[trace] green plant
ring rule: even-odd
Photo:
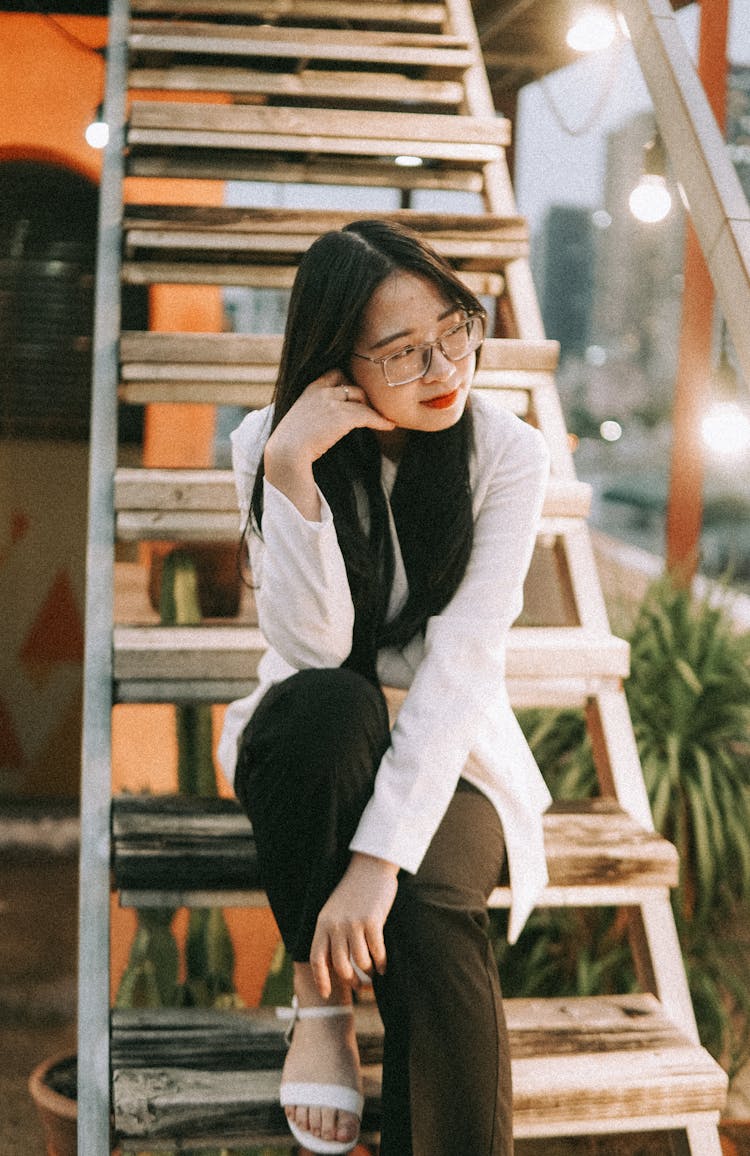
[[[143,909],[137,912],[137,929],[116,998],[116,1006],[207,1006],[230,1005],[237,1000],[233,983],[234,957],[233,944],[221,909],[191,909],[184,951],[185,980],[179,981],[180,953],[172,928],[175,910]],[[178,789],[180,793],[206,797],[218,794],[212,754],[211,712],[208,704],[176,704],[175,711],[178,758]],[[160,604],[161,621],[166,625],[194,625],[201,621],[196,568],[189,554],[176,549],[164,559]]]
[[[656,828],[676,845],[680,859],[680,883],[671,896],[702,1041],[733,1073],[750,1052],[750,983],[747,978],[747,947],[738,937],[750,885],[750,637],[736,634],[726,604],[696,599],[666,578],[652,584],[639,610],[630,635],[631,669],[626,692]],[[626,919],[614,912],[555,911],[535,913],[516,947],[497,948],[507,994],[582,994],[628,990],[636,983],[626,944]],[[571,711],[526,711],[519,718],[555,798],[582,798],[597,792],[594,764],[582,717]]]

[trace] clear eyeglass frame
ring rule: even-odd
[[[394,388],[417,381],[428,373],[431,363],[433,351],[437,347],[448,360],[455,363],[475,352],[483,342],[485,334],[485,315],[481,313],[473,313],[444,333],[435,341],[412,347],[408,347],[383,357],[372,357],[354,352],[351,356],[380,365],[387,385]],[[420,371],[416,373],[409,371],[408,376],[403,377],[403,368],[399,374],[398,363],[403,363],[405,358],[414,356],[422,354],[423,365]],[[461,330],[465,330],[467,335],[467,348],[459,354],[451,353],[444,343],[460,334]]]

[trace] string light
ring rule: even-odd
[[[663,145],[658,134],[644,148],[644,171],[638,183],[631,193],[629,199],[629,207],[634,217],[643,223],[657,223],[665,219],[672,207],[672,198],[667,186],[665,173],[666,163]]]
[[[97,149],[104,149],[109,141],[109,126],[103,117],[103,108],[101,103],[97,108],[92,120],[87,126],[84,133],[85,138],[90,147]]]
[[[715,388],[718,396],[707,410],[701,422],[701,433],[705,446],[717,457],[731,461],[745,455],[750,449],[750,417],[746,409],[739,404],[737,375],[728,355],[726,322],[722,320],[721,352],[714,378]]]
[[[592,7],[583,11],[569,29],[566,36],[566,44],[575,51],[584,53],[605,50],[613,43],[617,33],[617,23],[611,12],[599,7]]]

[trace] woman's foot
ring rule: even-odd
[[[295,964],[295,992],[300,1013],[295,1022],[290,1046],[282,1074],[282,1085],[300,1084],[337,1085],[361,1093],[362,1084],[353,1015],[305,1016],[304,1009],[351,1006],[351,990],[347,984],[335,983],[330,999],[323,1001],[317,992],[309,965]],[[359,1133],[360,1119],[355,1113],[330,1106],[320,1106],[301,1103],[285,1105],[286,1116],[298,1129],[324,1141],[353,1145]]]

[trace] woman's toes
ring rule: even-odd
[[[321,1111],[321,1137],[326,1140],[332,1140],[337,1138],[337,1119],[338,1113],[336,1109],[323,1107]]]
[[[342,1142],[346,1142],[355,1139],[358,1133],[359,1127],[359,1122],[356,1116],[350,1113],[339,1114],[337,1126],[335,1133],[331,1138]]]
[[[322,1113],[320,1108],[316,1107],[310,1107],[308,1111],[308,1122],[307,1129],[315,1136],[321,1136],[321,1129]]]
[[[309,1109],[305,1106],[297,1106],[295,1110],[294,1119],[297,1127],[304,1131],[311,1131],[309,1116]]]

